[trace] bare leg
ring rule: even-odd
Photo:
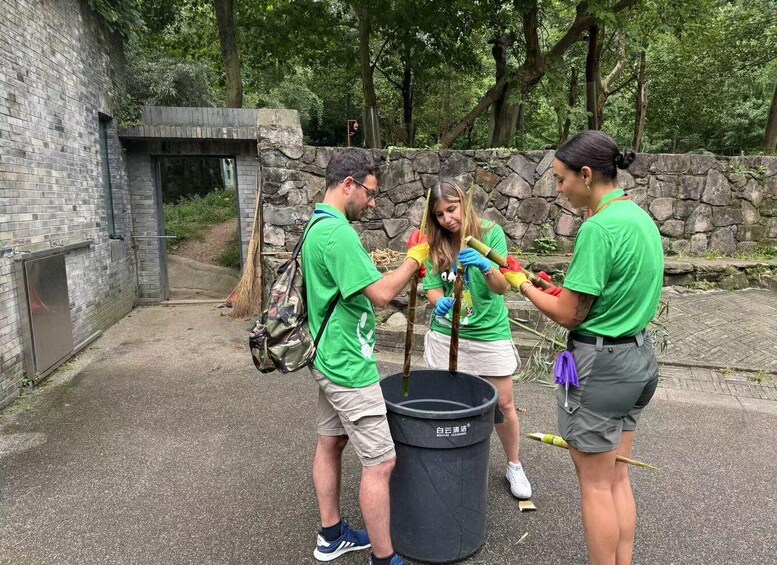
[[[341,472],[341,455],[348,441],[347,436],[319,436],[313,464],[313,479],[320,512],[322,527],[328,527],[337,524],[340,520],[340,494]]]
[[[619,536],[616,557],[616,565],[630,565],[632,558],[636,526],[636,505],[633,494],[628,473],[628,464],[616,462],[614,480],[612,488],[612,494],[619,527]],[[617,455],[630,456],[635,434],[634,432],[622,432],[621,443],[617,451]]]
[[[360,491],[360,506],[372,547],[372,553],[380,557],[384,557],[393,553],[390,532],[390,511],[389,480],[395,466],[395,458],[376,466],[370,467],[363,467]]]
[[[591,565],[616,565],[616,551],[619,541],[619,526],[612,492],[615,473],[615,451],[605,453],[591,454],[583,453],[570,446],[570,453],[576,468],[581,490],[582,508],[582,515],[585,537]]]
[[[513,382],[511,377],[483,377],[496,387],[498,394],[498,405],[504,416],[504,423],[494,425],[508,460],[508,462],[516,463],[520,463],[520,423],[514,403],[513,388]]]

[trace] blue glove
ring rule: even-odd
[[[437,316],[444,317],[453,306],[454,304],[454,299],[451,297],[442,297],[436,301],[434,312],[434,315]]]
[[[458,260],[464,267],[477,267],[484,274],[490,271],[492,267],[491,261],[472,248],[467,248],[459,252]]]

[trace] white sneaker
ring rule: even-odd
[[[506,473],[506,477],[510,485],[511,494],[519,499],[531,499],[532,491],[531,485],[525,474],[521,464],[520,463],[516,464],[509,462]]]

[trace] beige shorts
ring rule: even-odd
[[[460,339],[457,366],[458,371],[484,377],[499,377],[513,375],[520,366],[520,358],[512,340],[503,340],[487,342]],[[424,360],[429,368],[436,369],[449,369],[450,336],[431,330],[425,334],[424,343]]]
[[[317,434],[323,436],[338,436],[347,435],[363,467],[375,466],[395,458],[395,451],[386,416],[386,407],[379,382],[364,388],[348,388],[333,383],[310,364],[309,369],[319,386],[319,392],[317,408]]]

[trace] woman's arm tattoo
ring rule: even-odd
[[[592,295],[582,293],[578,293],[578,300],[576,308],[574,320],[578,325],[584,321],[597,297]]]

